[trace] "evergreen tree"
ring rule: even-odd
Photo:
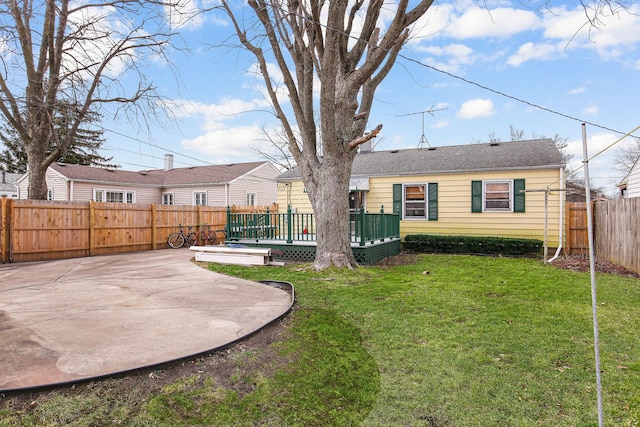
[[[74,138],[67,149],[57,160],[58,162],[83,165],[116,168],[120,166],[111,164],[112,157],[105,157],[100,154],[99,150],[104,142],[103,135],[104,131],[85,126],[78,129]],[[6,124],[0,128],[0,140],[5,147],[0,153],[0,169],[14,173],[25,173],[27,169],[27,155],[19,136],[17,132],[10,126]],[[64,138],[67,133],[69,120],[67,118],[73,114],[74,107],[68,103],[62,105],[60,109],[55,115],[53,122],[56,128],[49,143],[48,156],[55,148],[55,138]],[[88,111],[84,123],[89,124],[99,122],[100,116],[96,111]]]

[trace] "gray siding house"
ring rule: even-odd
[[[274,179],[281,173],[271,163],[266,161],[180,168],[173,168],[173,156],[165,155],[165,168],[151,170],[131,171],[58,163],[52,164],[47,171],[48,199],[59,201],[86,201],[132,203],[154,203],[171,205],[236,206],[246,206],[269,205],[277,201],[277,185]],[[29,177],[27,172],[18,182],[18,197],[24,199],[28,198],[28,181]]]
[[[17,183],[22,175],[20,174],[6,172],[2,170],[2,177],[0,181],[0,197],[14,198],[18,198],[18,190]]]

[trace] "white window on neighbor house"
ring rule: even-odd
[[[165,205],[173,205],[174,203],[174,194],[172,193],[162,193],[162,204]]]
[[[246,206],[256,206],[256,203],[257,197],[256,193],[247,193],[246,196]]]
[[[108,190],[94,189],[94,200],[97,202],[129,203],[135,203],[135,191]]]
[[[54,200],[54,191],[53,187],[48,187],[47,190],[47,200]]]
[[[206,206],[207,204],[207,196],[206,192],[198,192],[194,193],[194,205],[197,206]]]

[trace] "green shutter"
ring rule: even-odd
[[[438,183],[428,183],[428,220],[438,220]]]
[[[513,184],[513,189],[514,193],[513,195],[514,203],[514,207],[513,212],[525,212],[525,192],[522,190],[525,190],[525,179],[514,179]]]
[[[471,212],[482,212],[482,181],[471,181]]]
[[[393,213],[397,214],[402,215],[402,184],[393,184]]]

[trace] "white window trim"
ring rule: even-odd
[[[51,200],[51,201],[55,200],[54,195],[54,188],[52,187],[48,187],[47,190],[47,200]]]
[[[163,192],[161,198],[162,196],[162,204],[165,205],[174,205],[175,203],[175,196],[173,192]],[[165,203],[165,196],[170,196],[170,202],[172,203]]]
[[[499,213],[513,213],[514,207],[514,200],[513,193],[514,179],[495,179],[493,180],[482,180],[482,212]],[[486,185],[492,183],[509,183],[509,188],[508,192],[509,196],[509,208],[486,208]]]
[[[255,192],[246,192],[245,195],[245,201],[247,206],[257,206],[257,193]],[[253,204],[249,204],[249,196],[252,196],[253,200]]]
[[[123,197],[123,203],[132,204],[136,203],[136,191],[130,190],[114,189],[110,189],[104,188],[106,189],[93,188],[93,200],[99,202],[106,202],[106,193],[121,193]],[[131,195],[131,202],[127,201],[128,195]],[[100,200],[98,200],[98,194],[100,194]]]
[[[425,182],[420,182],[418,183],[402,183],[402,219],[411,221],[412,220],[416,220],[423,221],[429,218],[428,206],[429,208],[428,198],[429,184]],[[414,216],[407,216],[406,211],[406,187],[415,186],[419,185],[424,186],[425,192],[424,205],[424,209],[425,215],[420,217]]]
[[[208,198],[207,191],[198,191],[193,193],[193,205],[196,206],[200,205],[203,206],[207,206],[208,200]],[[204,204],[198,204],[197,201],[198,201],[197,198],[198,195],[204,195]],[[202,198],[199,199],[201,199],[200,202],[202,202]]]

